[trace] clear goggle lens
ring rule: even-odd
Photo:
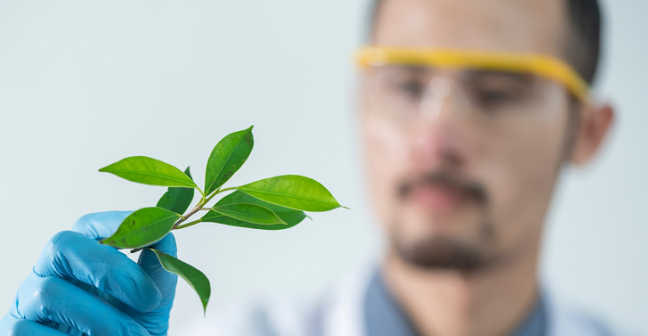
[[[431,68],[403,66],[383,66],[371,69],[366,75],[365,83],[374,108],[404,121],[429,120],[437,119],[445,111],[450,111],[458,116],[467,117],[484,122],[494,122],[498,120],[516,118],[533,113],[543,101],[545,88],[557,85],[550,81],[533,75],[498,71],[455,70],[451,71],[437,71]]]

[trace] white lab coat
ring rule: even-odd
[[[375,268],[370,266],[361,269],[348,277],[332,288],[324,292],[316,302],[308,304],[277,298],[242,302],[218,309],[212,318],[195,323],[193,329],[182,335],[209,336],[356,336],[366,336],[363,323],[364,319],[363,302],[366,289]],[[557,303],[551,295],[545,291],[544,295],[548,314],[549,326],[549,336],[625,336],[636,335],[617,331],[588,315],[568,309]]]

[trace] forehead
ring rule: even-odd
[[[541,53],[560,57],[566,34],[566,15],[565,0],[384,0],[376,18],[372,44],[381,46],[475,49],[502,51]]]

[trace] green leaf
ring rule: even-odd
[[[208,160],[206,171],[206,178],[205,193],[209,194],[220,187],[230,179],[239,169],[245,162],[249,156],[254,146],[254,140],[252,132],[253,125],[247,129],[232,133],[223,138],[214,148]]]
[[[247,203],[261,206],[273,212],[286,224],[266,225],[260,225],[232,218],[213,211],[208,212],[202,219],[203,222],[211,222],[249,228],[269,230],[280,230],[290,228],[302,222],[307,216],[303,211],[296,210],[283,207],[273,204],[265,202],[240,191],[236,191],[220,199],[215,206],[220,206],[239,203]]]
[[[318,212],[333,210],[341,206],[324,186],[318,182],[310,178],[297,175],[284,175],[269,178],[247,184],[243,186],[237,187],[237,189],[261,200],[281,206],[298,210]]]
[[[236,191],[220,199],[215,206],[220,206],[239,203],[246,203],[258,205],[273,211],[285,224],[264,224],[262,225],[248,222],[229,217],[214,211],[210,211],[200,220],[203,222],[210,222],[240,227],[265,230],[281,230],[290,228],[302,222],[307,216],[303,211],[296,210],[283,207],[262,201],[240,191]]]
[[[181,215],[185,213],[190,205],[193,199],[194,195],[194,188],[174,187],[169,187],[167,192],[160,198],[156,206],[162,208],[175,212]],[[185,173],[189,178],[193,180],[190,171],[189,166],[185,171]]]
[[[137,210],[124,219],[115,233],[110,237],[99,242],[111,246],[122,249],[127,248],[136,249],[148,246],[158,241],[166,236],[172,229],[174,224],[181,217],[176,213],[162,208],[154,207],[150,207]]]
[[[256,224],[266,225],[277,224],[285,224],[274,212],[258,205],[246,203],[237,203],[235,204],[231,204],[220,206],[215,206],[212,211],[216,212],[221,214],[238,220]]]
[[[101,172],[106,172],[114,174],[130,181],[151,185],[173,187],[178,187],[199,188],[187,175],[177,168],[164,162],[144,156],[136,156],[123,159],[99,170]]]
[[[184,279],[197,293],[202,303],[205,314],[211,292],[211,289],[209,280],[201,271],[190,265],[174,257],[154,249],[148,248],[156,254],[163,268],[169,272],[176,274]]]

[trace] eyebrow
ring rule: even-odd
[[[459,71],[464,74],[461,77],[468,80],[477,80],[486,79],[490,77],[501,77],[521,83],[530,83],[535,77],[534,75],[509,71],[498,70],[472,69],[468,68]],[[436,69],[433,67],[422,65],[389,65],[387,68],[399,71],[404,71],[409,73],[422,74],[435,74]]]
[[[420,65],[388,65],[390,66],[386,66],[386,68],[395,70],[400,71],[404,71],[409,73],[424,74],[433,73],[434,69],[428,66]]]
[[[479,81],[491,77],[504,78],[507,80],[512,80],[521,84],[526,84],[531,83],[534,79],[536,77],[531,74],[527,74],[514,72],[493,70],[469,69],[465,69],[465,79]]]

